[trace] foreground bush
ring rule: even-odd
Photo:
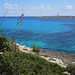
[[[9,37],[8,37],[6,42],[5,43],[5,47],[7,51],[11,51],[13,47],[13,40]]]
[[[45,60],[46,59],[41,58],[38,56],[34,55],[21,52],[8,52],[7,54],[7,52],[3,54],[0,54],[0,60],[1,58],[0,63],[0,74],[9,75],[15,75],[13,74],[20,75],[64,75],[63,72],[64,71],[63,68],[62,68],[56,64],[50,63]]]
[[[5,43],[7,40],[8,39],[2,36],[0,36],[0,51],[3,51],[5,47]]]
[[[13,47],[13,42],[11,38],[10,37],[6,38],[7,37],[0,36],[0,51],[6,51],[4,50],[9,51],[11,51]]]
[[[68,65],[66,69],[71,75],[75,75],[75,65],[69,64],[69,67]]]

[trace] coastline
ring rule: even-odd
[[[49,56],[53,58],[61,59],[67,63],[71,63],[75,64],[75,53],[72,53],[60,52],[48,50],[40,49],[40,52]]]
[[[19,45],[17,42],[16,46],[17,45],[18,48],[19,46],[19,50],[26,53],[29,53],[39,55],[41,57],[45,59],[50,62],[56,63],[62,67],[66,67],[70,64],[71,64],[75,65],[75,53],[71,53],[61,52],[52,51],[48,50],[40,49],[39,48],[40,52],[41,53],[37,54],[36,51],[35,53],[31,47],[27,47],[24,45]]]
[[[75,16],[37,16],[40,17],[51,17],[62,18],[75,18]]]

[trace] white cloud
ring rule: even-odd
[[[12,9],[14,9],[12,4],[7,3],[3,4],[5,5],[5,8]]]
[[[19,7],[17,6],[19,5],[15,4],[6,3],[4,4],[5,8],[10,9],[15,9]]]
[[[26,8],[24,9],[27,10],[25,9],[29,10],[50,10],[52,8],[48,5],[49,6],[45,6],[44,4],[41,4],[41,5],[37,7],[38,6],[32,7],[31,6]]]
[[[39,15],[42,14],[40,15],[44,14],[44,15],[48,13],[48,11],[49,13],[51,9],[50,5],[39,4],[41,5],[39,6],[33,6],[35,7],[31,6],[24,8],[25,13],[28,15]]]
[[[8,13],[7,11],[8,15],[15,15],[13,14],[18,15],[23,13],[23,7],[19,6],[17,5],[19,4],[16,4],[4,3],[5,8],[8,9]],[[13,11],[14,11],[14,12],[13,13]]]
[[[71,10],[73,7],[71,5],[67,5],[66,4],[65,9],[69,10],[67,9]]]
[[[41,6],[36,8],[44,10],[50,10],[52,8],[48,5],[49,6],[45,6],[44,4],[41,4]]]
[[[30,7],[26,7],[24,10],[26,15],[34,15],[32,16],[37,15],[45,15],[49,13],[51,9],[52,8],[48,5],[46,6],[43,4],[39,5],[41,6]]]
[[[12,14],[18,15],[22,13],[25,13],[27,15],[35,15],[40,14],[38,15],[42,14],[46,14],[49,10],[50,12],[51,8],[50,5],[39,4],[41,5],[39,6],[35,6],[23,7],[16,4],[5,3],[4,5],[6,9],[7,8],[11,10],[8,10],[9,16],[10,14],[14,15]],[[14,12],[13,13],[13,11],[14,11]]]
[[[45,14],[52,9],[51,8],[49,5],[45,6],[46,5],[42,4],[39,6],[33,6],[35,7],[31,6],[24,8],[24,11],[26,15],[39,15],[42,14],[40,15]]]

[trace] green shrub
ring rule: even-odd
[[[0,74],[4,74],[5,72],[5,75],[15,75],[13,74],[18,75],[65,75],[63,73],[64,71],[65,70],[56,64],[52,63],[51,63],[42,58],[38,57],[40,56],[25,53],[23,52],[5,52],[7,53],[0,54]]]
[[[65,69],[70,73],[72,74],[70,75],[75,75],[75,65],[69,64],[69,66]]]
[[[0,36],[0,51],[3,51],[5,47],[5,43],[7,40],[7,38],[2,36]]]
[[[40,51],[38,48],[38,47],[35,43],[32,47],[34,52],[39,53]]]
[[[11,38],[10,37],[6,38],[7,37],[0,36],[0,51],[6,51],[4,50],[9,51],[11,51],[13,47],[13,42]]]
[[[13,47],[13,40],[9,37],[8,37],[6,42],[5,43],[5,47],[7,51],[11,51]]]

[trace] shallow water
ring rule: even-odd
[[[22,26],[20,26],[17,36],[17,42],[22,45],[30,46],[30,47],[35,44],[37,44],[39,48],[42,48],[48,50],[52,50],[56,51],[65,52],[75,53],[75,18],[52,18],[54,17],[50,18],[48,18],[44,17],[46,18],[42,17],[44,18],[40,17],[25,17],[23,21]],[[18,20],[16,20],[20,17],[6,17],[4,20],[2,27],[3,31],[3,36],[9,37],[7,36],[9,36],[13,38],[14,40],[16,30],[17,28],[17,24]],[[2,18],[1,16],[0,19],[0,23],[2,19]]]

